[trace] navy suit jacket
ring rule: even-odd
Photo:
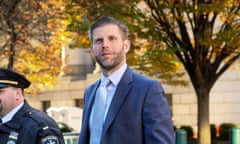
[[[168,104],[162,87],[159,82],[150,79],[134,72],[128,67],[124,74],[119,83],[113,98],[108,112],[105,121],[103,129],[102,138],[101,144],[175,144],[175,140],[173,126],[170,112]],[[90,114],[92,107],[96,91],[100,83],[100,79],[97,82],[87,88],[84,94],[84,100],[85,104],[83,114],[82,126],[79,138],[78,144],[89,144],[90,131],[89,128],[89,122]]]

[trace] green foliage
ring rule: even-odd
[[[73,130],[74,129],[70,127],[65,123],[61,122],[57,122],[57,124],[62,133],[67,132],[72,132]]]
[[[217,138],[217,134],[216,136],[217,132],[216,125],[214,124],[210,124],[211,138],[211,140],[216,140]]]
[[[232,123],[222,123],[220,126],[220,133],[218,139],[221,140],[225,140],[225,141],[229,140],[230,136],[229,138],[231,128],[236,127],[236,125]]]
[[[129,37],[132,42],[130,51],[128,55],[127,60],[129,65],[145,74],[146,74],[155,78],[160,78],[162,83],[174,85],[187,85],[186,81],[181,79],[184,73],[178,71],[181,67],[173,53],[168,53],[164,50],[164,46],[162,40],[162,33],[156,32],[155,24],[149,16],[141,12],[140,8],[143,2],[139,0],[123,0],[119,1],[103,0],[95,0],[91,1],[82,0],[69,3],[67,12],[70,18],[70,22],[68,26],[68,31],[76,32],[74,38],[75,40],[71,43],[71,47],[76,47],[85,48],[90,46],[89,40],[86,40],[87,36],[87,32],[90,25],[94,20],[100,17],[105,15],[114,17],[124,22],[129,27],[130,33]],[[83,16],[80,18],[76,18],[79,14]],[[79,12],[81,8],[81,14]]]
[[[187,133],[187,139],[190,140],[193,138],[193,128],[190,126],[184,125],[180,127],[180,129],[184,129]]]

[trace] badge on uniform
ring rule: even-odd
[[[56,136],[49,136],[42,138],[42,144],[59,144],[58,139]]]
[[[16,144],[18,137],[19,133],[15,132],[16,131],[11,131],[8,138],[7,144]]]

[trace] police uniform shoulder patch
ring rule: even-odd
[[[42,144],[59,144],[58,139],[56,136],[48,136],[43,138],[42,138],[41,142],[42,140]]]

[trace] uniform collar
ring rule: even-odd
[[[20,104],[12,110],[7,114],[6,115],[2,117],[2,123],[5,123],[11,120],[12,120],[13,116],[23,107],[24,103],[23,101],[21,104]]]

